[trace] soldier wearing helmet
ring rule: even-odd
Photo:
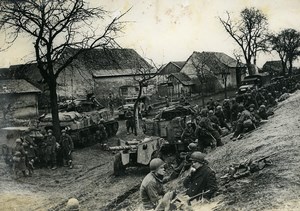
[[[186,145],[185,144],[186,148],[188,144],[194,141],[195,141],[195,128],[196,128],[194,123],[192,121],[188,121],[187,120],[186,127],[183,132],[181,136],[181,139]]]
[[[165,162],[159,158],[155,158],[150,161],[149,167],[151,172],[144,178],[140,187],[140,196],[142,203],[144,209],[148,210],[155,209],[158,204],[160,199],[162,199],[165,193],[164,189],[163,188],[163,179],[166,172],[165,171]]]
[[[224,127],[228,129],[229,132],[231,130],[227,123],[226,122],[227,120],[225,119],[225,115],[223,111],[221,106],[217,106],[215,113],[215,115],[218,119],[220,124],[220,127]]]
[[[63,161],[63,165],[65,166],[69,166],[69,168],[71,168],[73,167],[72,162],[72,152],[74,148],[74,145],[71,136],[67,134],[65,129],[60,132],[62,133],[61,135],[59,145],[60,143],[62,156]]]
[[[206,146],[213,146],[214,148],[215,144],[213,142],[215,139],[217,147],[218,146],[222,146],[223,144],[221,140],[219,132],[214,128],[211,121],[208,117],[208,110],[206,109],[202,109],[201,114],[202,117],[195,132],[196,139],[200,140],[199,141],[198,144],[199,150],[203,151]]]
[[[16,145],[14,150],[15,152],[13,159],[14,163],[13,167],[16,178],[18,174],[18,172],[23,172],[21,173],[25,176],[27,176],[26,170],[27,170],[25,159],[26,157],[26,150],[25,152],[22,142],[23,141],[19,138],[17,138],[16,141]]]
[[[45,160],[48,168],[51,168],[52,166],[52,170],[55,170],[57,167],[56,163],[57,145],[56,139],[54,135],[52,134],[52,130],[50,129],[46,132],[48,132],[48,134],[45,141],[46,148],[45,149]]]
[[[198,151],[194,151],[191,155],[190,159],[192,163],[192,164],[189,175],[185,178],[183,183],[187,190],[186,194],[190,197],[196,196],[197,195],[201,193],[205,193],[203,195],[204,198],[209,199],[213,197],[218,188],[217,187],[217,183],[215,173],[208,165],[208,163],[205,158],[205,154],[202,153]],[[197,199],[201,198],[203,196],[199,196]]]

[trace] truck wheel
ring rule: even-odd
[[[115,155],[113,165],[114,174],[115,176],[119,176],[125,173],[125,171],[126,167],[124,166],[123,166],[121,158],[121,154],[119,153]]]

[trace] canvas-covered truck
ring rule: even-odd
[[[165,139],[158,137],[148,137],[142,140],[134,140],[125,142],[121,140],[120,142],[120,146],[107,147],[107,150],[116,152],[113,163],[114,175],[119,175],[123,173],[127,167],[137,166],[147,166],[153,158],[155,158],[159,156],[162,147],[165,143]]]

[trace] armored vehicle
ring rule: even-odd
[[[180,151],[184,151],[186,146],[183,145],[180,140],[187,121],[192,119],[192,117],[196,112],[193,107],[189,105],[187,106],[176,105],[174,106],[166,107],[160,110],[154,119],[145,119],[144,124],[144,134],[151,136],[158,136],[163,138],[167,141],[164,147],[166,150],[167,148],[174,149]]]
[[[101,129],[101,124],[103,124],[106,130],[107,138],[114,136],[117,132],[119,127],[118,123],[111,114],[109,110],[100,105],[96,100],[86,100],[74,100],[65,106],[65,109],[60,110],[59,115],[60,125],[62,129],[67,129],[67,132],[72,138],[75,146],[86,146],[94,144],[96,141],[96,132]],[[44,130],[52,129],[52,117],[51,113],[44,115],[40,117],[40,122],[39,126]]]
[[[127,142],[121,141],[121,146],[107,147],[107,150],[112,151],[116,151],[117,153],[114,158],[114,165],[113,163],[114,171],[114,175],[119,175],[123,173],[127,167],[132,166],[147,166],[153,158],[155,158],[159,156],[160,151],[162,147],[165,143],[165,139],[158,137],[150,137],[140,141],[136,140],[128,141]]]

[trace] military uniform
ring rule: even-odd
[[[56,138],[52,135],[48,135],[45,141],[46,146],[45,151],[45,161],[49,168],[51,164],[52,164],[55,169],[56,167]]]
[[[74,145],[71,136],[67,134],[62,134],[60,140],[61,149],[62,153],[63,162],[65,166],[68,165],[71,167],[72,159],[72,150],[74,149]],[[67,162],[69,163],[66,163]]]
[[[217,190],[218,189],[217,184],[215,173],[211,168],[206,165],[203,165],[203,166],[199,168],[194,172],[191,173],[191,175],[186,177],[183,183],[187,190],[186,194],[190,197],[192,197],[203,192],[210,191],[205,194],[203,194],[203,197],[209,199],[212,197]]]
[[[159,200],[163,197],[165,193],[163,187],[163,183],[162,178],[160,178],[152,172],[150,172],[143,180],[140,189],[140,195],[144,209],[148,210],[155,209],[158,204]]]

